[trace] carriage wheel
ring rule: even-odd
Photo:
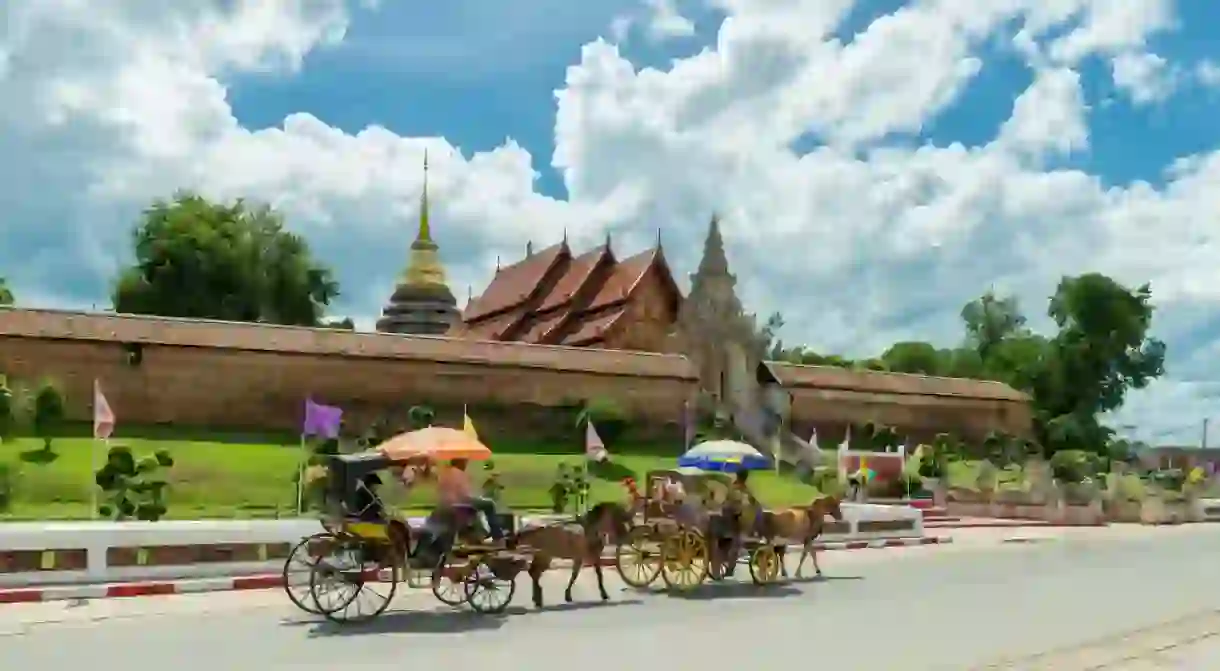
[[[645,524],[631,527],[624,542],[616,547],[615,566],[623,582],[631,587],[639,589],[646,588],[656,581],[662,567],[661,549],[654,537],[653,529]]]
[[[502,579],[496,576],[486,564],[475,562],[471,566],[463,582],[465,600],[475,612],[482,614],[502,614],[510,604],[515,594],[516,586],[515,578]]]
[[[665,543],[662,564],[661,576],[668,587],[684,591],[693,589],[703,583],[709,573],[710,556],[707,542],[700,533],[690,530],[684,530],[672,537]]]
[[[465,589],[465,580],[471,567],[469,562],[459,565],[451,564],[449,558],[445,558],[440,562],[440,566],[433,572],[430,578],[431,589],[436,598],[444,604],[453,607],[462,606],[468,602]]]
[[[368,621],[382,614],[389,606],[396,591],[399,578],[399,564],[393,563],[388,567],[365,560],[361,546],[349,547],[348,551],[333,560],[329,558],[317,562],[311,572],[310,589],[319,612],[329,620],[339,623],[351,623]],[[382,581],[382,573],[389,571],[388,579]]]
[[[763,585],[772,584],[778,581],[781,573],[780,558],[775,548],[770,545],[760,545],[750,553],[749,568],[752,580],[755,585]]]
[[[300,541],[291,551],[285,562],[282,572],[283,587],[290,601],[301,610],[311,614],[322,614],[311,594],[310,578],[314,565],[323,557],[334,550],[336,543],[335,534],[328,532],[314,534]]]

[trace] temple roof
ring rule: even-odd
[[[586,346],[602,342],[638,294],[637,290],[650,270],[656,270],[677,301],[682,299],[660,245],[622,260],[617,258],[608,242],[580,255],[573,255],[566,240],[535,253],[510,266],[500,268],[483,294],[473,300],[463,316],[463,322],[450,333],[458,337],[543,344]]]

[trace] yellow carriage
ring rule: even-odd
[[[702,583],[710,576],[712,553],[706,533],[708,512],[729,482],[727,475],[693,468],[677,468],[649,472],[645,478],[645,492],[637,503],[641,519],[635,523],[616,553],[616,568],[625,583],[635,588],[647,588],[660,577],[669,589],[690,590]],[[663,488],[669,483],[679,484],[685,493],[685,501],[668,501]]]
[[[401,582],[413,587],[429,585],[438,599],[449,605],[469,605],[478,612],[497,613],[506,609],[515,593],[515,577],[527,564],[529,559],[500,548],[481,545],[485,530],[475,514],[447,520],[445,537],[435,539],[424,549],[407,522],[386,515],[368,516],[362,508],[377,497],[369,488],[370,478],[378,479],[377,472],[404,465],[419,453],[389,451],[384,448],[375,451],[332,457],[326,471],[328,509],[322,520],[325,531],[304,539],[293,552],[284,566],[285,588],[291,600],[302,609],[338,622],[368,621],[386,611]],[[308,584],[289,575],[292,565],[304,565],[308,571]],[[506,514],[504,528],[512,530],[514,518]]]

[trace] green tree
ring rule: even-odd
[[[4,277],[0,277],[0,306],[9,306],[13,305],[15,301],[14,296]]]
[[[965,305],[960,315],[966,327],[968,345],[974,349],[984,361],[988,360],[991,351],[1008,337],[1025,333],[1026,320],[1020,310],[1016,297],[998,297],[993,290],[989,290],[979,298]]]
[[[1130,289],[1101,274],[1092,273],[1062,279],[1047,311],[1060,329],[1051,341],[1031,385],[1043,444],[1052,452],[1069,449],[1085,450],[1095,454],[1104,453],[1113,439],[1113,432],[1099,423],[1099,415],[1121,408],[1129,390],[1144,388],[1164,372],[1165,344],[1149,335],[1154,310],[1149,285]]]
[[[179,194],[169,201],[157,201],[145,211],[132,236],[135,263],[118,275],[111,302],[117,312],[313,326],[319,324],[326,306],[338,295],[338,287],[329,269],[314,259],[304,239],[286,230],[281,216],[267,206],[252,206],[241,200],[226,204],[213,203],[193,194]]]
[[[893,344],[881,355],[880,360],[884,362],[889,370],[896,372],[930,375],[940,375],[945,367],[945,356],[928,342],[908,341]]]

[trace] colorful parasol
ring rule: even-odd
[[[679,458],[678,465],[685,468],[695,468],[706,471],[735,472],[746,470],[762,470],[771,468],[771,460],[752,446],[738,441],[722,440],[714,440],[697,444]]]
[[[442,427],[430,427],[423,429],[399,434],[378,446],[377,450],[387,458],[396,461],[404,461],[414,457],[425,456],[437,461],[460,459],[475,461],[486,461],[492,457],[492,451],[476,438],[461,430]]]

